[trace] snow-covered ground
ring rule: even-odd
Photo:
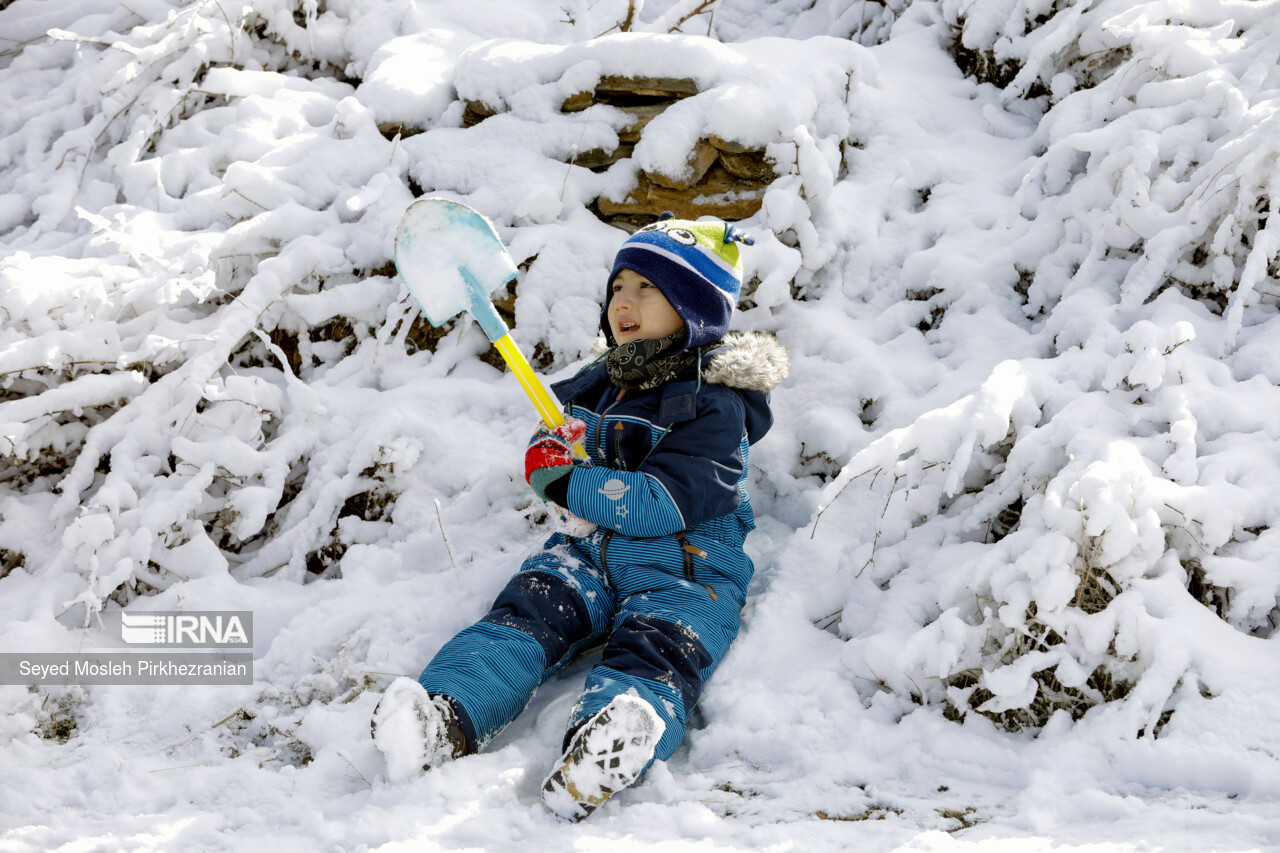
[[[440,0],[10,0],[0,14],[0,653],[93,649],[102,611],[252,610],[255,682],[245,687],[0,686],[0,850],[496,850],[1223,851],[1280,849],[1280,337],[1280,9],[1273,0],[721,0],[711,15],[690,0],[649,0],[623,35],[626,0],[454,3]],[[462,321],[434,339],[389,264],[396,221],[417,192],[460,198],[492,218],[521,268],[514,337],[552,379],[570,375],[593,345],[604,278],[624,232],[595,218],[590,203],[627,195],[639,169],[677,174],[693,141],[711,134],[769,152],[779,176],[749,220],[748,298],[735,326],[774,332],[793,354],[793,376],[773,395],[777,425],[752,453],[756,575],[739,639],[709,686],[682,750],[579,826],[550,817],[538,796],[590,656],[543,686],[524,715],[483,753],[395,784],[367,734],[370,712],[394,675],[415,675],[446,638],[475,619],[548,528],[519,468],[535,415],[514,379],[491,366],[481,331]],[[562,114],[559,103],[608,74],[693,78],[700,91],[652,121],[632,156],[601,172],[568,165],[578,151],[613,147],[625,119],[610,106]],[[464,128],[464,101],[482,101],[498,115]]]

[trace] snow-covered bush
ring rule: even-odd
[[[1116,65],[1129,55],[1129,46],[1106,26],[1111,19],[1134,5],[1126,0],[942,0],[941,7],[947,23],[956,31],[953,52],[961,69],[982,81],[995,84],[1012,97],[1036,97],[1048,95],[1055,101],[1075,89],[1091,87],[1114,71]]]
[[[151,24],[116,3],[56,7],[66,26],[10,59],[0,138],[0,170],[0,226],[8,250],[0,268],[6,317],[0,345],[4,475],[0,541],[8,571],[21,564],[42,579],[59,612],[73,601],[95,611],[105,599],[228,571],[242,578],[285,569],[295,579],[326,570],[342,547],[361,538],[351,522],[382,523],[392,496],[388,473],[412,465],[418,452],[391,423],[350,418],[352,399],[326,397],[324,389],[342,384],[329,370],[405,351],[414,317],[388,267],[385,234],[410,198],[394,144],[381,136],[343,75],[350,60],[335,37],[347,22],[316,26],[314,4],[264,2],[246,5],[234,22],[218,4],[178,5]],[[90,75],[65,72],[83,62],[93,65]]]
[[[1280,20],[1263,4],[1209,4],[1181,20],[1151,20],[1155,9],[1141,5],[1106,22],[1106,30],[1125,41],[1132,54],[1097,90],[1071,95],[1046,117],[1037,136],[1046,149],[1026,178],[1019,200],[1024,210],[1053,208],[1062,228],[1032,237],[1043,248],[1028,295],[1028,311],[1039,311],[1091,282],[1106,268],[1122,274],[1121,305],[1137,307],[1173,287],[1226,317],[1227,347],[1245,322],[1246,306],[1274,299],[1258,286],[1276,276],[1280,237],[1280,221],[1268,216],[1276,190],[1280,137],[1275,110],[1278,73],[1274,46],[1280,35]],[[1100,204],[1099,191],[1109,194]]]
[[[1076,718],[1111,699],[1135,732],[1156,732],[1184,692],[1218,693],[1234,682],[1247,655],[1234,653],[1245,637],[1269,637],[1280,624],[1280,576],[1259,567],[1280,557],[1272,528],[1277,509],[1270,476],[1280,412],[1274,344],[1280,223],[1268,215],[1280,178],[1276,128],[1280,21],[1266,4],[1204,4],[1181,20],[1167,18],[1168,4],[1138,4],[1112,15],[1100,28],[1127,57],[1107,78],[1066,95],[1049,109],[1033,138],[1040,149],[1015,196],[1016,208],[998,229],[1008,241],[981,273],[1008,282],[1043,349],[1033,357],[1000,364],[975,392],[883,436],[855,455],[826,492],[817,539],[843,527],[866,532],[840,559],[850,592],[841,630],[853,647],[853,670],[868,683],[945,706],[955,716],[974,709],[1010,729],[1044,726],[1056,711]],[[932,301],[943,309],[939,335],[974,291],[972,281],[937,273]],[[970,22],[989,19],[1009,3],[966,4]],[[1029,87],[1030,74],[1005,93]]]
[[[740,41],[769,34],[800,40],[822,36],[846,39],[868,46],[881,43],[888,39],[894,23],[913,0],[774,0],[760,4],[721,2],[715,6],[709,22],[711,35],[726,41]],[[702,19],[694,17],[690,27]],[[696,32],[686,26],[685,32]]]

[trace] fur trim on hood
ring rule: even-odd
[[[717,384],[739,389],[770,392],[789,376],[791,364],[788,350],[770,333],[747,331],[727,333],[723,339],[723,345],[704,364],[703,381],[709,384]],[[596,359],[610,349],[604,337],[599,336],[588,354]]]
[[[789,376],[791,363],[788,351],[773,335],[760,332],[730,332],[724,338],[724,347],[714,354],[703,370],[703,378],[706,383],[762,392],[772,391]]]

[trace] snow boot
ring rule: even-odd
[[[556,767],[544,783],[542,796],[546,808],[558,817],[580,822],[612,795],[635,782],[653,759],[655,748],[665,729],[665,724],[651,705],[633,693],[617,695],[608,705],[589,720],[575,733],[569,746]]]
[[[444,697],[431,697],[418,681],[400,676],[389,686],[374,712],[370,722],[372,735],[376,745],[386,759],[389,779],[400,781],[466,754],[466,741],[453,708]]]

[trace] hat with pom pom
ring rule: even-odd
[[[639,230],[624,242],[616,255],[608,283],[601,327],[610,345],[615,345],[608,321],[608,309],[613,280],[623,268],[632,270],[657,286],[683,322],[687,333],[684,349],[697,347],[719,340],[726,332],[741,289],[743,270],[737,244],[752,245],[754,240],[736,227],[719,219],[679,220],[665,212],[660,220]]]

